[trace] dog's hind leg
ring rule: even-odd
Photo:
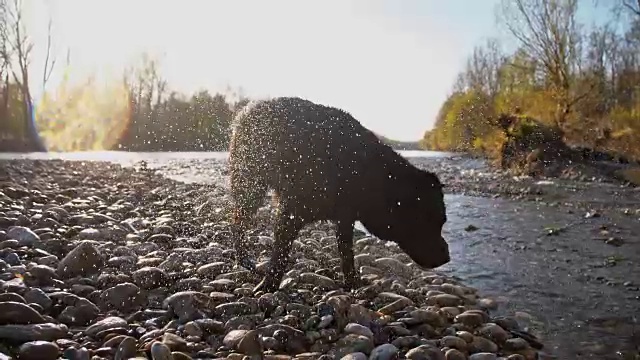
[[[269,292],[273,292],[277,290],[286,271],[287,271],[290,258],[289,256],[293,242],[298,235],[299,231],[304,227],[306,223],[296,207],[290,207],[280,201],[279,205],[276,223],[274,229],[274,243],[266,274],[263,279],[254,289],[254,293],[260,291]]]
[[[267,191],[266,183],[258,176],[250,175],[245,172],[235,169],[231,174],[231,192],[234,209],[231,221],[231,227],[232,239],[236,255],[236,261],[242,266],[254,272],[255,268],[255,262],[249,258],[247,249],[246,238],[246,233],[253,222],[255,214],[263,202]]]

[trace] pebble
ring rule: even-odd
[[[32,342],[27,342],[21,345],[18,351],[18,358],[26,360],[54,360],[59,357],[60,349],[55,343],[46,341],[30,341]]]
[[[26,227],[20,226],[13,226],[8,229],[5,236],[9,239],[13,239],[18,241],[18,246],[32,246],[39,242],[40,242],[40,237],[30,229]]]
[[[397,359],[399,355],[398,354],[399,349],[392,344],[383,344],[376,347],[372,350],[368,360],[388,360]]]
[[[497,360],[498,358],[496,354],[495,353],[481,352],[482,353],[477,353],[469,355],[469,360]]]
[[[374,334],[371,329],[367,327],[357,323],[350,323],[345,326],[344,331],[347,334],[352,334],[365,336],[369,338],[373,339],[374,335]]]
[[[96,248],[91,241],[82,241],[61,260],[56,271],[61,278],[70,278],[76,276],[84,276],[98,272],[102,264],[103,259],[100,253]]]
[[[152,344],[150,348],[151,358],[154,360],[173,360],[173,356],[168,346],[167,346],[161,342],[157,341],[153,343]]]
[[[346,355],[341,358],[341,360],[366,360],[370,358],[365,354],[361,352],[354,352],[356,353],[351,353]]]
[[[0,302],[0,325],[7,324],[37,324],[46,322],[45,318],[30,306],[22,302],[8,301]]]
[[[125,328],[128,326],[127,321],[119,317],[111,316],[113,317],[108,317],[101,320],[88,327],[84,332],[89,336],[94,336],[104,331],[112,329],[121,328]]]
[[[279,291],[254,296],[253,289],[260,278],[234,264],[230,227],[223,211],[194,211],[205,202],[213,204],[211,209],[226,209],[228,197],[223,188],[178,183],[150,174],[97,163],[74,163],[52,162],[38,163],[47,171],[32,172],[23,194],[17,181],[11,196],[0,196],[0,344],[11,343],[10,350],[22,359],[56,359],[61,357],[72,360],[137,359],[187,360],[192,358],[267,359],[325,359],[380,360],[401,358],[427,360],[495,359],[500,351],[536,354],[526,339],[511,336],[510,330],[520,330],[516,320],[489,316],[499,303],[479,296],[476,291],[442,275],[420,269],[396,246],[367,235],[355,241],[355,260],[363,285],[351,292],[341,289],[341,268],[334,227],[323,224],[302,231],[292,246],[292,258],[298,259],[287,271]],[[269,229],[257,229],[251,251],[262,268],[274,242]],[[271,210],[266,207],[256,215],[261,222],[268,219]]]

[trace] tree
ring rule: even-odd
[[[433,129],[425,134],[423,142],[429,147],[444,150],[480,150],[491,156],[505,141],[505,130],[498,125],[491,131],[492,119],[513,119],[514,130],[526,130],[523,124],[534,123],[546,132],[561,135],[566,144],[623,154],[640,160],[640,86],[640,19],[633,10],[637,2],[628,0],[606,3],[613,8],[608,24],[588,28],[576,22],[577,0],[503,0],[500,16],[510,33],[517,40],[518,46],[512,54],[500,54],[498,44],[489,42],[477,46],[469,56],[465,67],[456,78],[452,94],[443,104]]]
[[[140,58],[138,63],[127,69],[123,75],[123,81],[129,90],[131,115],[130,124],[125,133],[128,138],[125,142],[133,144],[158,143],[164,134],[150,131],[153,128],[160,128],[157,126],[159,114],[162,110],[160,106],[166,95],[167,82],[160,74],[160,61],[147,53],[143,53]],[[132,140],[137,138],[137,142]]]
[[[20,90],[22,115],[21,119],[24,129],[23,136],[29,137],[35,150],[40,151],[46,151],[39,137],[35,127],[33,101],[30,86],[30,80],[29,67],[34,46],[27,33],[24,24],[22,4],[21,0],[0,0],[0,58],[2,58],[2,70],[5,76],[4,112],[8,114],[8,105],[7,100],[10,96],[7,92],[9,88],[9,74],[11,74],[11,80],[15,82]],[[48,26],[48,37],[42,82],[43,90],[55,66],[55,58],[51,53],[51,40],[52,20],[50,19]]]
[[[569,115],[579,101],[586,96],[588,92],[576,93],[574,85],[574,75],[578,69],[580,57],[580,30],[576,20],[577,0],[502,0],[502,19],[508,30],[518,41],[522,50],[536,65],[540,64],[549,85],[550,94],[557,102],[555,121],[557,126],[562,130]]]
[[[481,91],[491,97],[495,96],[499,92],[500,80],[500,71],[506,59],[501,50],[499,42],[495,39],[488,39],[485,44],[475,47],[472,54],[467,61],[465,70],[462,74],[460,81],[464,82],[464,87],[477,91]]]

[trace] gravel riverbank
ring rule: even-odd
[[[479,298],[475,290],[444,276],[419,270],[397,249],[366,236],[356,242],[357,262],[369,285],[349,295],[337,288],[338,260],[333,231],[327,224],[306,230],[292,251],[296,261],[278,293],[255,296],[249,291],[258,279],[229,263],[229,246],[224,215],[224,190],[214,186],[184,185],[152,174],[100,163],[19,161],[2,164],[7,178],[3,180],[0,211],[2,225],[1,260],[0,331],[4,353],[26,359],[85,358],[128,358],[142,355],[153,358],[236,358],[265,354],[284,359],[286,353],[300,358],[335,357],[390,359],[398,352],[409,358],[464,359],[469,352],[472,359],[494,359],[496,353],[514,358],[534,358],[538,342],[519,328],[514,318],[491,318],[489,311],[496,306],[493,300]],[[265,254],[272,241],[266,225],[256,236],[256,255]],[[269,216],[266,208],[261,217]]]
[[[600,254],[604,262],[610,252],[638,256],[637,244],[630,240],[634,230],[633,190],[613,185],[599,186],[629,201],[630,207],[596,212],[593,201],[582,199],[578,191],[549,191],[549,186],[528,180],[515,180],[487,171],[480,162],[431,160],[453,193],[534,200],[515,207],[530,213],[529,205],[564,213],[553,220],[558,228],[535,227],[542,222],[523,224],[535,238],[504,242],[486,220],[487,211],[503,217],[518,215],[506,198],[499,207],[458,201],[450,207],[454,215],[476,214],[476,220],[455,221],[448,229],[458,250],[451,264],[436,272],[421,271],[397,248],[360,233],[355,248],[359,268],[368,285],[348,294],[339,289],[339,261],[332,227],[324,223],[304,230],[291,251],[295,261],[277,293],[252,295],[250,289],[260,280],[229,262],[230,247],[224,215],[227,201],[224,162],[210,160],[149,163],[149,167],[165,176],[99,162],[30,161],[0,161],[0,353],[25,359],[152,358],[156,359],[219,358],[314,358],[392,359],[398,356],[414,359],[524,359],[551,358],[550,351],[562,358],[617,358],[619,349],[631,350],[634,332],[633,307],[638,305],[632,281],[622,279],[639,271],[618,258],[618,266],[592,267]],[[570,239],[560,244],[560,239],[581,229],[606,231],[606,225],[620,246],[603,242],[575,251],[576,242]],[[265,207],[259,212],[259,226],[255,233],[255,256],[265,260],[271,241],[268,217],[272,209]],[[601,328],[617,328],[599,338],[617,340],[612,348],[593,343],[592,322],[577,323],[582,314],[592,319],[594,313],[612,315]],[[546,272],[531,274],[509,289],[509,277],[532,271],[535,265],[512,266],[510,260],[519,258],[546,262]],[[489,248],[486,265],[496,270],[485,280],[473,263]],[[598,281],[569,280],[567,274],[600,277]],[[582,221],[581,226],[560,227],[559,221]],[[579,307],[590,302],[588,293],[595,299],[591,310]],[[516,224],[524,219],[502,219],[503,223]],[[516,237],[516,225],[503,233]],[[544,312],[559,322],[544,321]],[[558,286],[567,288],[565,293],[554,293]],[[579,316],[566,313],[573,305]],[[500,262],[510,274],[500,274]],[[466,274],[460,261],[470,264]],[[487,244],[469,243],[474,238]],[[587,217],[584,208],[594,209]],[[619,215],[614,226],[608,223]],[[482,291],[472,288],[482,283]],[[578,183],[569,186],[592,186]]]

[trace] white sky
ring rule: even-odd
[[[493,21],[493,0],[451,0],[449,5],[440,5],[445,0],[170,0],[23,0],[27,6],[28,29],[35,43],[32,82],[35,91],[40,88],[48,16],[52,13],[54,24],[54,44],[59,66],[48,87],[52,88],[59,79],[67,48],[71,50],[71,66],[77,77],[110,69],[111,74],[120,74],[122,69],[144,51],[163,55],[163,73],[171,88],[189,93],[202,88],[223,92],[227,85],[242,87],[248,96],[301,96],[317,102],[340,107],[350,112],[367,127],[386,136],[401,140],[417,140],[430,127],[471,47],[480,41]],[[467,14],[465,18],[481,18],[483,22],[452,19],[450,13],[459,11]]]

